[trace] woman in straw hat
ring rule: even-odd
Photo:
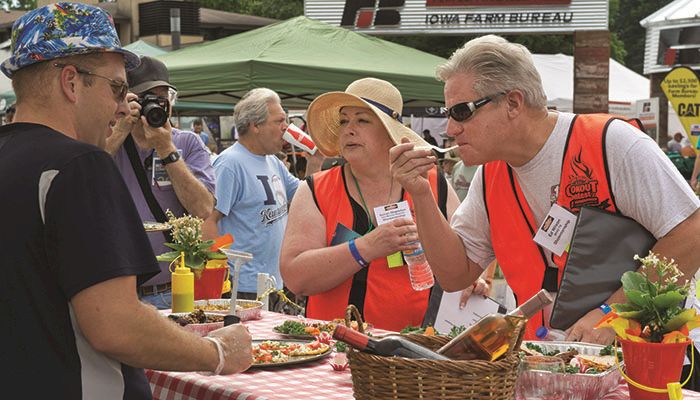
[[[330,92],[317,97],[309,107],[307,118],[310,134],[319,149],[328,157],[341,155],[347,163],[313,175],[300,185],[291,206],[287,229],[281,251],[280,268],[286,285],[296,294],[308,296],[307,317],[328,320],[341,317],[348,304],[355,304],[363,313],[365,319],[380,329],[399,330],[409,325],[420,325],[427,310],[430,290],[416,291],[412,289],[406,266],[388,267],[387,256],[397,252],[415,248],[418,237],[416,226],[412,220],[401,220],[378,226],[372,210],[376,207],[405,200],[411,204],[411,198],[392,177],[389,168],[389,149],[404,138],[420,146],[428,145],[421,137],[401,123],[403,101],[400,92],[389,82],[371,78],[354,81],[344,92]],[[446,218],[450,217],[460,202],[435,166],[435,157],[424,159],[434,194]]]

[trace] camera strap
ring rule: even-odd
[[[144,197],[152,214],[157,222],[163,223],[169,221],[168,220],[162,208],[155,197],[149,184],[145,169],[140,159],[135,143],[131,134],[126,136],[123,144],[136,177]],[[165,238],[166,242],[172,242],[171,230],[162,231]]]

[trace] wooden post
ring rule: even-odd
[[[664,92],[661,87],[661,83],[665,77],[667,73],[654,73],[650,75],[650,97],[659,97],[659,122],[657,130],[658,134],[658,145],[664,148],[669,140],[668,135],[668,100]]]
[[[610,54],[609,31],[576,31],[574,35],[574,83],[573,112],[578,113],[607,113],[609,98],[609,60]]]

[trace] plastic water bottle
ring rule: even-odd
[[[566,341],[566,333],[562,331],[554,329],[549,329],[544,326],[540,326],[536,331],[536,337],[544,341]]]
[[[434,277],[430,266],[427,261],[425,254],[421,245],[418,249],[411,250],[403,252],[405,261],[408,267],[411,284],[414,290],[419,291],[431,288],[434,284]],[[420,242],[413,242],[418,244],[420,246]]]

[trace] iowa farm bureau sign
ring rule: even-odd
[[[305,0],[305,15],[332,24],[367,33],[388,34],[429,34],[492,33],[500,34],[513,33],[571,33],[578,30],[608,30],[608,0]]]

